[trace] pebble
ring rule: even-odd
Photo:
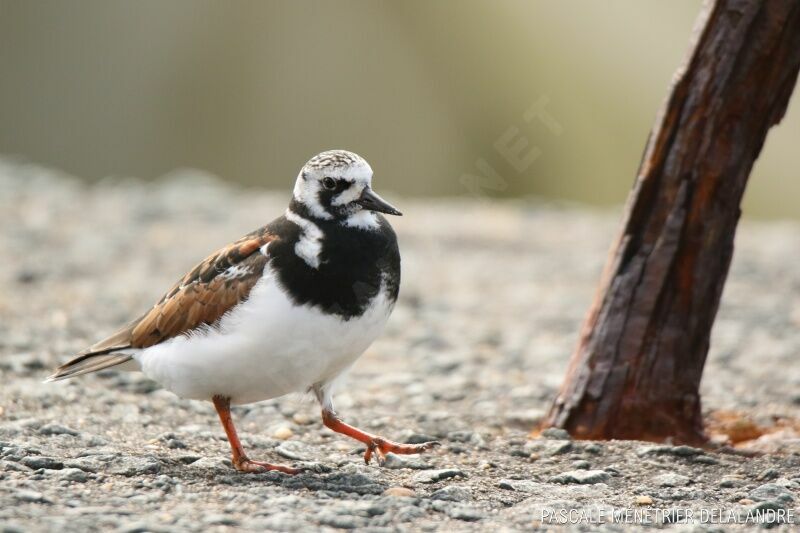
[[[566,440],[541,439],[530,441],[525,444],[523,451],[522,449],[523,456],[529,456],[535,452],[541,456],[552,456],[566,454],[573,450],[573,442]]]
[[[159,473],[161,470],[161,463],[156,459],[152,457],[124,456],[119,456],[110,464],[110,473],[128,477]]]
[[[455,501],[457,502],[466,501],[471,499],[471,492],[469,488],[455,485],[451,485],[437,490],[431,494],[430,499],[435,500]]]
[[[559,428],[551,427],[546,429],[541,432],[540,436],[545,439],[556,440],[571,440],[571,436],[566,430]]]
[[[674,473],[666,473],[655,477],[653,481],[657,485],[661,487],[682,487],[687,485],[692,481],[686,476]]]
[[[29,472],[29,469],[26,468],[15,462],[3,460],[0,460],[0,470],[9,472],[13,471],[18,472]]]
[[[776,501],[766,501],[756,504],[751,511],[754,515],[764,517],[764,527],[766,528],[771,527],[780,523],[791,523],[796,525],[795,516],[785,514],[781,516],[776,514],[776,512],[786,508],[786,504],[784,502]]]
[[[775,479],[781,476],[779,472],[773,468],[768,468],[760,473],[756,478],[757,481],[770,481]]]
[[[774,483],[784,487],[788,489],[795,490],[800,490],[800,477],[793,479],[788,479],[784,477],[779,478],[774,480]]]
[[[485,441],[480,434],[472,431],[465,431],[452,431],[447,434],[447,440],[454,442],[465,443],[471,444],[477,447],[481,447],[485,446]]]
[[[228,470],[232,468],[229,460],[223,459],[220,457],[202,457],[192,462],[188,465],[190,468],[205,471],[223,470]]]
[[[538,460],[539,454],[530,452],[524,448],[510,447],[508,450],[508,454],[513,457],[519,457],[528,458],[532,460]]]
[[[727,475],[722,477],[719,483],[719,487],[724,488],[735,488],[743,486],[746,484],[744,480],[741,477],[732,475]]]
[[[175,438],[170,438],[165,441],[165,446],[170,449],[185,449],[188,447],[185,442],[179,439]]]
[[[541,488],[541,484],[528,480],[520,480],[502,479],[497,486],[503,489],[526,493],[532,493]]]
[[[34,470],[42,469],[51,470],[59,470],[65,467],[61,460],[50,457],[38,456],[26,456],[21,459],[20,463]]]
[[[451,518],[464,521],[473,522],[481,520],[485,517],[485,513],[479,509],[471,506],[461,505],[456,505],[454,506],[450,506],[446,508],[445,513]]]
[[[293,422],[299,425],[309,425],[315,420],[306,413],[296,412],[292,417]]]
[[[773,500],[785,503],[792,502],[794,497],[791,491],[785,487],[774,483],[766,483],[754,489],[748,494],[748,498],[756,502],[771,501]]]
[[[40,427],[38,431],[44,435],[64,435],[79,436],[81,433],[78,431],[68,427],[54,423],[50,423]]]
[[[456,469],[440,469],[436,470],[427,470],[414,475],[413,480],[414,482],[428,484],[456,477],[466,477],[463,471]]]
[[[59,478],[63,479],[67,481],[83,483],[89,480],[89,474],[82,470],[77,468],[65,468],[59,471]]]
[[[566,484],[593,484],[602,483],[608,480],[611,476],[606,471],[600,470],[575,470],[571,471],[565,472],[551,478],[551,482]]]
[[[300,461],[297,466],[305,471],[320,474],[330,473],[334,470],[330,465],[315,461]]]
[[[290,438],[294,435],[292,429],[287,426],[282,426],[274,430],[273,437],[280,440],[286,440]]]
[[[653,503],[653,499],[649,496],[645,495],[639,495],[641,496],[636,496],[635,500],[634,500],[636,505],[645,506],[650,505]]]
[[[412,444],[420,444],[432,441],[436,441],[436,437],[430,436],[430,435],[414,433],[410,435],[406,440],[405,438],[405,443]]]
[[[79,469],[85,472],[96,473],[102,469],[103,469],[104,463],[96,458],[90,457],[82,457],[84,458],[69,459],[64,462],[64,467],[68,469],[72,469],[74,468]]]
[[[660,456],[691,457],[704,454],[703,450],[685,445],[675,446],[659,445],[661,446],[649,446],[641,448],[636,453],[641,456],[651,455]]]
[[[191,454],[185,454],[177,457],[176,458],[178,461],[185,465],[191,464],[197,461],[202,458],[202,456]]]
[[[419,456],[402,456],[391,453],[388,453],[385,458],[383,468],[394,469],[414,469],[421,470],[434,468]]]
[[[275,452],[279,455],[286,458],[299,461],[309,461],[311,456],[311,451],[307,445],[299,441],[284,441],[275,448]]]
[[[35,491],[29,490],[16,490],[13,494],[16,499],[20,501],[31,503],[37,503],[52,504],[54,501],[46,497],[43,493]]]
[[[399,497],[412,497],[416,494],[413,490],[408,488],[399,486],[394,486],[396,487],[391,487],[383,491],[382,495],[386,496]]]
[[[591,443],[584,446],[583,449],[585,452],[593,454],[598,454],[602,453],[604,448],[601,444],[595,443]]]
[[[395,524],[404,524],[412,522],[420,518],[427,516],[427,511],[415,505],[403,505],[394,512],[393,516],[387,516],[384,520],[382,525],[384,524],[388,526]],[[403,529],[398,528],[397,531],[402,531]]]
[[[692,462],[696,464],[707,465],[714,465],[719,464],[719,461],[715,458],[711,456],[707,455],[697,455],[692,458]]]

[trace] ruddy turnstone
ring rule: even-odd
[[[247,472],[275,470],[294,475],[299,469],[248,459],[243,449],[231,418],[230,405],[256,402],[298,391],[312,391],[322,406],[322,422],[334,431],[350,436],[366,445],[364,459],[368,463],[374,454],[381,465],[386,453],[415,454],[429,449],[438,443],[406,444],[394,442],[344,423],[335,412],[332,400],[332,386],[380,334],[396,302],[400,279],[400,255],[394,230],[380,212],[397,216],[401,213],[371,190],[373,170],[359,155],[341,149],[316,154],[300,171],[288,209],[280,217],[209,256],[178,281],[151,309],[115,334],[91,346],[57,369],[47,381],[56,381],[117,366],[138,369],[182,398],[212,400],[229,440],[234,468]]]

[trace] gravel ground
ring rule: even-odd
[[[228,446],[210,404],[179,399],[136,373],[109,372],[58,384],[41,384],[51,367],[145,310],[180,275],[206,253],[273,218],[285,207],[289,191],[279,194],[235,188],[196,173],[175,174],[149,186],[134,180],[111,180],[92,186],[41,168],[0,160],[0,368],[0,531],[154,531],[295,530],[361,528],[377,531],[529,530],[573,522],[572,528],[620,530],[641,522],[684,529],[751,528],[760,516],[800,521],[800,439],[792,421],[800,417],[800,268],[800,226],[790,223],[741,223],[735,260],[715,330],[703,388],[706,410],[747,411],[753,426],[769,427],[770,433],[737,447],[708,450],[635,442],[572,441],[559,431],[530,436],[560,383],[620,215],[571,207],[472,200],[423,201],[392,198],[407,215],[393,221],[400,237],[404,271],[400,300],[384,335],[357,364],[337,402],[344,419],[401,441],[437,437],[444,446],[427,456],[390,457],[385,468],[364,465],[357,444],[322,427],[315,404],[298,395],[234,409],[240,432],[252,457],[305,465],[312,471],[292,478],[281,474],[241,475],[230,468]]]

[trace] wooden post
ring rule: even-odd
[[[637,177],[627,205],[621,234],[613,244],[597,295],[586,320],[564,383],[543,425],[564,428],[577,438],[606,439],[612,438],[699,443],[704,440],[699,387],[709,345],[709,338],[733,252],[734,235],[747,179],[771,126],[777,124],[784,114],[800,69],[800,0],[715,0],[706,2],[698,21],[690,54],[674,79],[671,91],[651,133]]]

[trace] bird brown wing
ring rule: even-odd
[[[261,228],[212,254],[200,263],[171,288],[152,308],[138,319],[109,337],[91,346],[57,369],[48,381],[60,380],[126,363],[132,356],[125,350],[145,348],[204,326],[214,324],[228,311],[248,297],[251,290],[261,277],[268,258],[259,249],[276,238]]]
[[[247,298],[251,290],[261,277],[268,258],[258,250],[275,238],[263,229],[255,232],[214,253],[200,263],[170,289],[154,307],[130,326],[130,347],[145,348],[205,325],[213,325],[228,311]]]

